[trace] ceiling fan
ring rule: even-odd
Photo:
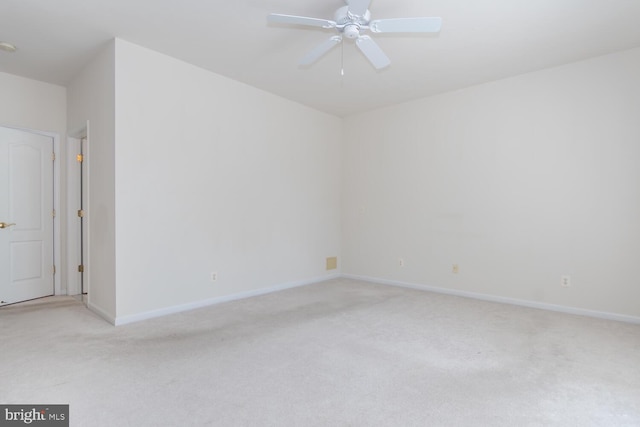
[[[373,33],[435,33],[440,31],[442,21],[441,17],[422,17],[385,19],[371,20],[371,15],[368,9],[372,0],[345,0],[346,5],[335,11],[334,20],[321,19],[272,13],[267,17],[270,23],[299,25],[315,27],[326,29],[335,29],[338,33],[313,49],[299,61],[299,65],[311,65],[332,49],[336,45],[343,41],[343,37],[354,40],[358,48],[376,69],[381,69],[390,65],[390,60],[374,40],[370,36],[362,34],[367,30]]]

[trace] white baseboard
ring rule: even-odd
[[[115,317],[110,315],[106,311],[90,302],[87,303],[87,308],[108,322],[115,325],[116,321]]]
[[[475,299],[493,302],[503,303],[564,313],[618,321],[636,324],[640,324],[640,317],[626,315],[614,313],[597,311],[573,307],[512,298],[478,293],[458,290],[426,285],[412,283],[347,274],[342,274],[341,277],[351,279],[381,284],[408,288]]]
[[[196,301],[180,305],[144,312],[137,314],[116,317],[113,321],[109,319],[99,312],[95,312],[116,326],[123,325],[172,314],[183,312],[226,302],[263,295],[288,289],[304,286],[329,280],[341,277],[339,273],[325,275],[299,281],[290,282],[266,288],[243,292],[235,294]]]

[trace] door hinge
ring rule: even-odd
[[[83,273],[84,271],[84,265],[79,265],[78,268],[78,272]]]
[[[57,266],[53,265],[52,268],[53,275],[57,274],[56,273],[56,267]]]
[[[84,210],[80,209],[82,210],[78,210],[77,212],[77,216],[81,218],[85,217],[84,216]]]
[[[54,153],[53,151],[51,155],[52,161],[55,161],[56,159],[55,151]]]
[[[76,158],[77,162],[81,163],[83,162],[83,158],[84,158],[83,154],[77,154]]]
[[[56,215],[56,211],[54,208],[52,211],[52,217],[54,217],[55,219]]]

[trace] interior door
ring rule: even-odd
[[[54,294],[53,227],[53,138],[25,131],[0,127],[0,306]]]

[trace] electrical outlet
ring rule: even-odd
[[[217,280],[217,272],[211,272],[210,275],[210,281],[212,282],[216,282]]]
[[[399,264],[400,267],[404,267],[405,265],[404,259],[403,258],[399,258],[398,260]]]
[[[457,264],[453,264],[452,267],[452,273],[454,274],[458,274],[459,272],[459,265]]]
[[[561,278],[561,286],[564,287],[570,287],[571,285],[571,279],[569,275],[562,275]]]

